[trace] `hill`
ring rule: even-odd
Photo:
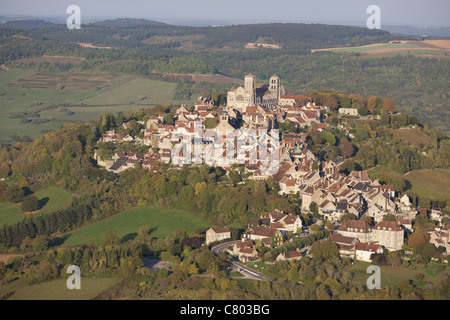
[[[142,19],[118,18],[120,19],[112,19],[100,21],[98,21],[91,23],[92,25],[108,27],[133,27],[140,26],[161,25],[166,25],[166,23],[156,21],[152,20]]]

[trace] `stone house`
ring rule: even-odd
[[[206,243],[207,245],[213,242],[225,240],[231,238],[231,233],[229,229],[225,227],[213,227],[206,231]]]
[[[371,243],[371,228],[366,221],[362,220],[348,220],[343,222],[339,228],[336,232],[344,236],[357,238],[359,242],[366,243]]]
[[[372,241],[381,245],[388,249],[389,251],[393,251],[400,250],[404,243],[404,229],[394,221],[381,221],[375,225],[372,229]]]

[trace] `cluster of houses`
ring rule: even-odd
[[[142,138],[116,133],[113,129],[102,136],[102,142],[114,142],[133,141],[137,144],[145,145],[159,153],[161,162],[170,163],[172,159],[170,155],[174,148],[183,146],[182,150],[186,150],[185,144],[189,143],[192,148],[202,147],[202,151],[207,153],[206,149],[213,141],[195,137],[198,132],[204,133],[213,123],[213,128],[217,135],[224,137],[231,130],[245,130],[258,129],[269,130],[277,128],[279,124],[288,120],[298,127],[311,126],[314,122],[319,130],[326,128],[327,124],[322,121],[320,111],[328,108],[316,106],[309,97],[298,95],[283,95],[284,90],[280,84],[279,77],[275,76],[271,77],[269,84],[256,84],[254,76],[248,74],[245,78],[245,88],[232,88],[228,94],[227,105],[215,106],[213,101],[206,97],[199,97],[192,109],[183,104],[175,111],[173,124],[164,121],[166,114],[161,114],[140,122],[144,126]],[[312,153],[307,151],[306,143],[296,149],[298,156],[313,157]],[[250,152],[247,152],[243,161],[248,166],[258,167],[258,163],[250,163]],[[286,140],[279,143],[292,144],[287,135]],[[146,162],[145,167],[150,168],[155,167]],[[180,138],[176,133],[183,132],[184,136]],[[128,123],[123,123],[124,128],[127,128]],[[116,169],[111,171],[117,173],[121,171]],[[216,165],[224,166],[220,162]],[[240,94],[241,90],[244,94]]]
[[[249,220],[248,227],[242,236],[242,241],[235,243],[233,247],[232,254],[236,256],[240,260],[244,262],[255,260],[258,258],[258,247],[277,247],[282,245],[287,238],[288,233],[296,234],[302,232],[302,221],[298,215],[287,214],[282,211],[274,209],[271,213],[261,215],[260,218],[252,218]],[[206,233],[206,244],[208,245],[214,242],[229,239],[231,235],[230,231],[225,227],[212,227]],[[298,259],[301,255],[298,250],[281,255],[280,259],[290,260],[291,259]]]

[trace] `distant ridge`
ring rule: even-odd
[[[7,21],[4,23],[0,24],[0,27],[14,29],[18,29],[26,31],[35,29],[42,28],[54,25],[53,23],[45,20],[28,19],[24,19],[22,20],[15,20]]]
[[[116,19],[112,19],[94,22],[90,24],[95,25],[109,27],[132,27],[146,25],[168,25],[165,23],[152,20],[142,19],[120,18]]]

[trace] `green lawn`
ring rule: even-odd
[[[189,233],[198,228],[207,228],[209,225],[203,219],[193,216],[190,212],[173,209],[165,209],[150,207],[138,207],[130,209],[108,218],[74,231],[67,235],[63,245],[72,245],[99,242],[103,237],[104,233],[110,230],[116,230],[123,240],[132,239],[138,236],[139,227],[146,225],[151,229],[151,236],[160,237],[164,237],[168,235],[172,235],[177,228],[183,228]]]
[[[412,280],[415,285],[419,287],[422,287],[428,283],[434,283],[437,279],[437,273],[435,274],[429,271],[428,272],[426,267],[422,265],[417,265],[415,270],[409,268],[385,266],[380,266],[381,274],[381,287],[393,287],[400,282],[406,280]],[[353,265],[347,269],[352,272],[354,276],[352,281],[355,286],[360,285],[366,285],[367,279],[374,273],[367,273],[367,269],[370,263],[366,262],[358,261]],[[424,279],[420,281],[416,281],[414,276],[420,273],[425,275]]]
[[[49,213],[57,210],[62,209],[67,205],[72,196],[71,194],[59,188],[54,187],[50,187],[39,191],[34,194],[38,199],[41,205],[43,206],[41,211],[37,214]],[[7,202],[0,202],[0,225],[5,224],[12,224],[16,222],[23,220],[27,216],[23,214],[21,208],[21,204],[15,204]]]
[[[8,299],[11,300],[89,300],[94,298],[115,285],[122,279],[120,278],[85,278],[81,277],[81,289],[76,289],[68,290],[66,283],[66,279],[59,279],[33,285],[29,286],[22,280],[16,280],[4,285],[0,286],[0,296],[3,296],[9,293],[14,292]]]

